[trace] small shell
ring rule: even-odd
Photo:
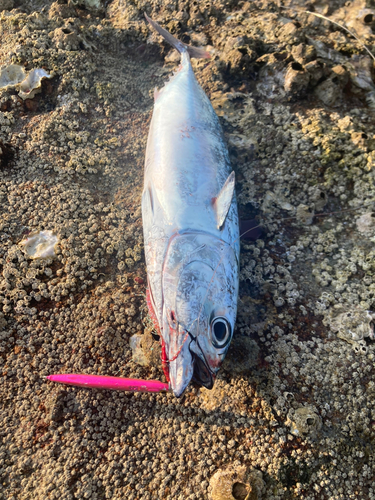
[[[347,65],[349,71],[351,82],[357,87],[363,90],[370,92],[375,90],[375,87],[372,78],[372,68],[373,60],[366,56],[361,57],[357,56],[353,56],[350,61]]]
[[[341,87],[337,81],[333,79],[327,79],[318,85],[314,90],[314,95],[325,104],[328,106],[332,106],[341,95],[342,91]]]
[[[357,18],[359,20],[364,24],[367,25],[373,25],[375,20],[375,10],[374,10],[366,8],[358,11]]]
[[[30,99],[34,97],[36,93],[40,92],[41,88],[41,80],[44,78],[52,78],[44,69],[34,69],[30,71],[28,75],[26,73],[23,67],[13,64],[10,65],[5,67],[0,70],[0,87],[5,89],[15,87],[19,87],[19,96],[23,99]]]
[[[52,231],[47,230],[37,233],[33,233],[26,239],[20,242],[19,245],[24,247],[23,250],[30,258],[35,259],[40,259],[54,257],[55,255],[55,246],[58,242],[57,236],[53,235]]]
[[[0,88],[10,88],[15,86],[21,83],[25,78],[26,74],[23,68],[18,65],[12,64],[5,67],[0,70]]]
[[[286,199],[281,193],[277,193],[269,191],[267,191],[264,197],[262,205],[262,210],[265,212],[269,212],[273,209],[271,208],[276,205],[283,209],[283,210],[292,211],[294,210],[294,208]]]
[[[314,207],[317,212],[321,211],[327,203],[328,199],[327,195],[324,189],[321,185],[316,185],[309,188],[309,196],[310,200],[314,203]],[[298,215],[298,208],[300,207],[297,207],[297,217]]]
[[[366,100],[367,105],[372,109],[375,109],[375,91],[372,91],[367,93],[365,98]]]
[[[52,78],[44,69],[33,69],[25,79],[21,82],[20,87],[19,96],[23,99],[30,99],[34,97],[38,93],[41,91],[41,82],[43,78]]]

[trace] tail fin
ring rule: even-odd
[[[145,13],[145,18],[154,29],[170,44],[181,53],[187,51],[191,58],[210,58],[210,54],[202,48],[190,46],[180,41],[167,31],[161,27],[158,23],[154,21]]]

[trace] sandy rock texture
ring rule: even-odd
[[[372,314],[375,310],[375,225],[371,221],[375,191],[375,90],[372,58],[345,30],[305,11],[306,1],[171,0],[47,1],[0,0],[0,69],[19,64],[27,72],[41,67],[52,77],[41,81],[41,91],[31,99],[21,99],[15,86],[0,88],[0,497],[9,500],[125,499],[130,500],[203,500],[223,497],[222,483],[233,499],[371,500],[375,498],[375,351]],[[161,87],[179,63],[175,53],[149,29],[143,18],[144,11],[187,43],[209,47],[212,59],[192,62],[197,76],[220,116],[237,181],[240,218],[258,220],[264,231],[256,241],[244,240],[241,249],[240,301],[237,326],[229,353],[212,392],[191,388],[180,401],[171,396],[103,392],[54,385],[43,378],[50,373],[77,372],[164,380],[160,363],[149,353],[144,367],[133,362],[129,338],[147,333],[142,348],[159,353],[151,332],[145,297],[146,280],[140,208],[144,155],[155,87]],[[308,11],[328,16],[356,32],[371,51],[375,49],[373,1],[310,1]],[[50,231],[58,238],[54,256],[32,260],[19,243],[39,231]]]

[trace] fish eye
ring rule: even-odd
[[[215,347],[219,349],[224,348],[230,342],[231,338],[231,326],[225,317],[217,317],[212,320],[211,325],[211,332],[212,342]]]

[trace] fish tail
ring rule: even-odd
[[[154,21],[145,13],[145,18],[154,29],[171,45],[181,53],[187,52],[191,58],[210,58],[210,53],[204,49],[200,47],[195,47],[185,44],[176,38],[166,30],[161,27],[158,23]]]

